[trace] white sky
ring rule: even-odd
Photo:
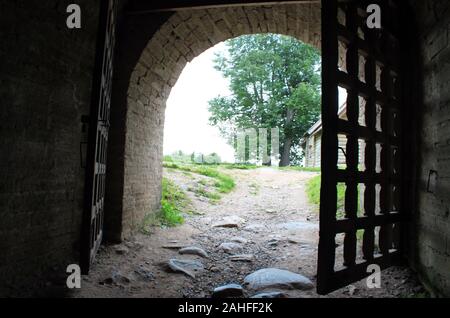
[[[205,154],[209,154],[215,152],[219,154],[223,161],[230,162],[234,162],[234,153],[233,148],[226,143],[225,139],[221,137],[218,128],[213,127],[208,124],[209,115],[208,108],[208,101],[220,95],[227,96],[231,94],[228,88],[229,84],[228,80],[224,78],[220,72],[214,69],[214,65],[213,60],[216,52],[226,52],[226,45],[222,42],[198,56],[190,63],[186,66],[172,90],[167,103],[164,136],[164,154],[171,154],[176,151],[181,150],[186,153],[199,152]],[[339,93],[339,106],[346,100],[346,91],[340,88]]]
[[[234,162],[233,148],[226,143],[225,139],[221,137],[218,128],[213,127],[208,124],[209,115],[208,108],[208,101],[220,95],[225,96],[230,95],[228,80],[224,78],[220,72],[214,69],[213,59],[216,52],[221,52],[226,50],[225,44],[221,43],[201,54],[186,66],[172,90],[167,103],[164,136],[164,154],[170,154],[176,151],[181,150],[186,153],[199,152],[206,154],[214,152],[218,153],[221,157],[223,161]]]

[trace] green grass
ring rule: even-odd
[[[171,181],[163,177],[162,184],[161,214],[162,223],[169,226],[173,226],[184,223],[184,219],[182,215],[183,211],[181,211],[187,207],[189,201],[185,193],[176,185]]]
[[[313,172],[320,172],[321,170],[321,168],[306,167],[294,166],[288,166],[286,167],[278,167],[279,170],[286,171],[296,171]]]
[[[214,187],[217,188],[218,192],[223,193],[228,193],[232,191],[235,187],[235,183],[233,178],[217,170],[217,168],[210,165],[206,166],[207,165],[184,165],[173,163],[168,162],[164,162],[163,165],[166,168],[172,169],[176,169],[181,171],[199,174],[205,176],[215,179]]]
[[[207,186],[210,184],[206,181],[208,180],[203,179],[201,180],[200,181],[199,179],[198,184],[205,186]]]
[[[321,180],[321,176],[317,176],[315,177],[310,179],[307,183],[306,187],[306,191],[308,199],[309,202],[315,205],[319,205],[320,203],[320,192]]]
[[[221,168],[222,167],[226,169],[232,169],[247,170],[251,170],[260,168],[260,166],[249,164],[221,164]]]
[[[162,190],[161,209],[156,213],[150,213],[145,216],[141,226],[141,231],[145,234],[151,234],[150,228],[154,226],[161,226],[161,225],[173,227],[184,223],[183,213],[189,213],[188,208],[190,202],[185,193],[174,183],[166,178],[163,178],[162,183]]]
[[[212,192],[207,191],[206,189],[202,187],[197,187],[199,188],[190,188],[189,191],[191,191],[195,193],[196,195],[204,197],[209,199],[212,201],[217,201],[221,199],[221,197],[219,194]]]
[[[320,204],[320,195],[321,179],[320,175],[310,179],[307,183],[306,191],[309,202],[317,206],[321,205]],[[337,189],[337,218],[343,218],[345,214],[344,210],[345,198],[345,184],[338,184]]]
[[[163,161],[166,162],[174,162],[173,158],[171,158],[173,157],[169,155],[165,155],[163,158]]]

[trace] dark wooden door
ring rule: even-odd
[[[375,264],[384,269],[402,259],[402,227],[407,215],[402,206],[402,122],[404,106],[403,99],[404,88],[401,63],[402,14],[401,1],[359,1],[323,0],[322,5],[322,49],[323,59],[322,92],[323,96],[322,107],[323,132],[322,143],[322,172],[320,218],[320,237],[318,263],[318,294],[326,294],[368,276],[368,265]],[[378,4],[381,9],[381,29],[369,29],[367,25],[367,8],[368,4]],[[339,139],[345,139],[346,166],[338,166]],[[346,107],[346,116],[337,116],[342,107]],[[345,97],[347,103],[340,105],[339,94]]]
[[[100,17],[97,45],[97,52],[93,84],[91,111],[89,118],[89,135],[86,170],[85,199],[85,204],[83,220],[81,257],[81,269],[84,274],[88,273],[102,240],[103,234],[104,206],[107,151],[112,80],[113,72],[113,63],[115,43],[116,7],[116,0],[101,0]]]

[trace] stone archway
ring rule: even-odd
[[[120,205],[109,209],[121,214],[111,216],[119,226],[115,226],[121,233],[121,238],[131,235],[138,227],[145,215],[159,209],[160,205],[162,169],[164,116],[166,101],[179,76],[187,63],[206,50],[225,40],[247,34],[272,33],[287,35],[319,48],[321,41],[321,12],[320,4],[290,4],[267,6],[251,6],[190,10],[176,12],[163,22],[142,50],[131,72],[126,98],[126,112],[121,113],[126,116],[123,128],[123,152],[120,166],[123,170],[121,178],[114,180],[113,188],[122,186],[121,191],[110,190],[110,198],[114,192],[114,201],[121,200]]]

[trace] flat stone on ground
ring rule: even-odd
[[[186,260],[170,259],[168,263],[170,269],[176,272],[181,272],[193,278],[195,278],[195,274],[198,272],[203,270],[204,268],[203,264],[200,262],[192,260]]]
[[[249,243],[247,242],[249,241],[245,238],[237,236],[236,236],[232,238],[231,237],[230,242],[238,243],[243,244]]]
[[[313,288],[314,286],[312,282],[309,279],[302,275],[285,270],[274,268],[267,268],[265,269],[261,269],[245,277],[244,281],[245,287],[252,290],[261,291],[270,289],[272,290],[276,289],[289,290],[297,289],[300,290],[308,290]]]
[[[281,292],[262,292],[264,293],[259,293],[255,295],[250,297],[251,298],[288,298],[288,297],[285,293]]]
[[[186,247],[179,250],[179,254],[185,255],[183,254],[196,255],[204,258],[208,258],[208,256],[207,252],[202,249],[198,247],[192,246],[188,246],[190,247]]]
[[[217,222],[212,225],[214,227],[234,228],[237,228],[241,226],[245,223],[245,219],[242,218],[237,216],[227,216],[229,217],[224,217],[222,220]]]
[[[242,251],[242,246],[239,244],[230,242],[226,242],[219,245],[218,249],[223,251],[226,253],[230,254],[234,254],[238,253]]]
[[[241,254],[237,255],[234,255],[229,257],[230,260],[234,262],[253,262],[255,258],[253,254]]]
[[[226,285],[215,288],[213,292],[212,297],[218,298],[233,297],[239,297],[243,296],[244,292],[243,287],[237,284],[228,284]]]
[[[165,249],[173,249],[178,250],[184,248],[188,246],[187,244],[179,243],[171,243],[167,244],[160,246]]]

